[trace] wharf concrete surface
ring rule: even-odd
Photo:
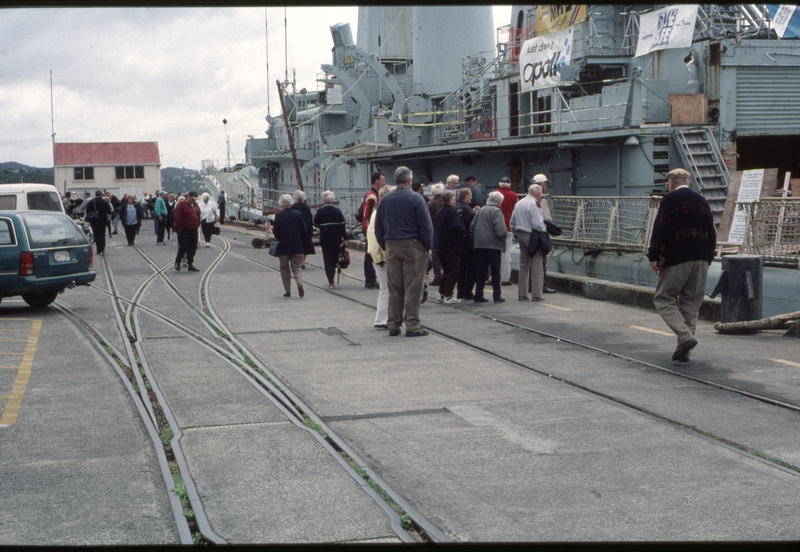
[[[355,251],[335,290],[328,290],[320,252],[306,260],[304,298],[284,298],[277,260],[249,243],[265,232],[225,226],[211,248],[199,248],[195,264],[203,271],[219,262],[211,273],[174,272],[174,247],[156,245],[146,223],[134,249],[111,239],[93,287],[65,291],[56,302],[82,316],[119,352],[134,344],[180,433],[180,448],[204,515],[216,536],[228,543],[401,543],[385,511],[309,429],[299,424],[231,359],[249,355],[264,366],[416,512],[455,542],[742,541],[797,541],[800,486],[800,413],[728,390],[732,387],[794,405],[800,404],[798,342],[771,332],[750,336],[722,336],[704,321],[698,325],[698,344],[688,364],[670,362],[676,340],[655,312],[563,293],[547,295],[545,302],[517,302],[515,286],[502,287],[507,303],[423,304],[420,318],[432,335],[411,339],[373,328],[377,290],[364,289],[362,253]],[[41,333],[17,419],[0,430],[0,544],[153,544],[182,542],[153,445],[128,390],[106,356],[59,309],[30,310],[19,301],[5,299],[0,308],[0,365],[22,365],[24,343],[13,338],[29,319],[41,319]],[[121,296],[136,335],[127,335],[113,316],[111,291]],[[0,397],[11,397],[20,369],[0,369]],[[157,278],[142,253],[164,270]],[[0,398],[4,416],[11,398]],[[239,351],[223,333],[242,344]]]
[[[0,313],[0,412],[0,545],[79,545],[164,544],[180,542],[178,532],[150,438],[128,392],[107,360],[98,353],[75,326],[55,309],[33,310],[16,298],[2,300]],[[12,417],[12,402],[18,402],[18,415]]]
[[[528,326],[681,372],[710,377],[797,403],[797,343],[769,333],[746,337],[720,336],[705,322],[699,326],[700,345],[689,363],[678,365],[669,361],[676,340],[654,312],[563,294],[549,295],[544,303],[518,303],[515,287],[503,287],[508,302],[501,304],[422,305],[422,326],[443,333],[409,341],[372,328],[376,291],[364,289],[359,254],[355,252],[340,285],[330,293],[317,256],[306,259],[306,298],[282,299],[279,275],[265,273],[261,285],[265,299],[245,298],[214,307],[230,319],[230,327],[269,363],[274,372],[420,511],[456,541],[601,540],[743,540],[798,539],[800,529],[794,521],[798,476],[741,453],[727,443],[741,444],[797,466],[800,456],[799,415],[714,387],[545,336],[532,335],[516,326]],[[271,306],[267,330],[259,334],[245,313],[248,305],[284,300],[283,319]],[[241,248],[241,254],[277,268],[265,251]],[[214,278],[233,290],[236,276]],[[625,404],[606,402],[602,394],[623,398]],[[532,373],[518,365],[530,366],[543,374]],[[765,484],[765,495],[751,489]],[[598,390],[598,395],[588,394],[581,387]],[[468,351],[459,341],[478,347]]]

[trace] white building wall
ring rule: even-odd
[[[152,165],[144,165],[144,178],[138,179],[116,179],[116,166],[94,166],[94,180],[74,180],[74,165],[69,166],[54,166],[54,182],[60,194],[64,194],[66,190],[82,193],[84,189],[92,192],[98,188],[107,190],[120,197],[118,192],[122,189],[138,188],[143,192],[154,193],[161,189],[161,179],[160,166]]]

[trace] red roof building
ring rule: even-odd
[[[134,194],[140,196],[146,192],[152,194],[157,193],[161,186],[161,160],[157,142],[87,142],[83,143],[54,143],[54,173],[56,186],[62,194],[68,190],[81,193],[99,188],[114,192]]]
[[[78,166],[139,165],[155,165],[160,166],[161,161],[157,142],[109,142],[93,143],[55,143],[54,157],[56,166]]]

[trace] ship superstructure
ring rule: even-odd
[[[653,206],[649,201],[650,192],[664,189],[666,172],[679,165],[692,172],[692,185],[708,199],[719,223],[733,171],[775,167],[779,183],[787,172],[800,177],[800,39],[800,17],[792,5],[603,5],[513,6],[509,25],[493,29],[491,6],[393,6],[360,8],[357,42],[348,23],[331,25],[332,46],[330,63],[321,65],[316,90],[296,89],[294,82],[279,82],[294,143],[302,185],[312,203],[319,203],[322,191],[334,190],[346,215],[354,214],[373,170],[381,170],[390,179],[397,165],[408,165],[422,184],[443,181],[451,174],[474,174],[489,192],[506,175],[516,190],[523,193],[534,174],[545,173],[553,180],[548,190],[566,231],[561,244],[580,250],[641,252]],[[283,116],[269,117],[266,137],[247,139],[245,167],[227,174],[209,170],[209,187],[224,185],[241,218],[259,218],[281,195],[300,188]],[[800,252],[778,261],[796,268]],[[640,283],[635,277],[615,275],[614,279]],[[587,237],[598,224],[603,237]]]

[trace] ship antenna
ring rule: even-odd
[[[284,25],[285,53],[285,82],[289,83],[288,82],[288,41],[287,34],[288,32],[287,9],[288,8],[284,7],[284,21],[285,27]]]
[[[268,33],[268,26],[267,9],[265,6],[265,32],[266,54],[266,63],[267,85],[267,98],[268,118],[271,114],[270,109],[270,88],[269,84],[270,80],[269,75],[269,51],[268,42],[269,38]]]

